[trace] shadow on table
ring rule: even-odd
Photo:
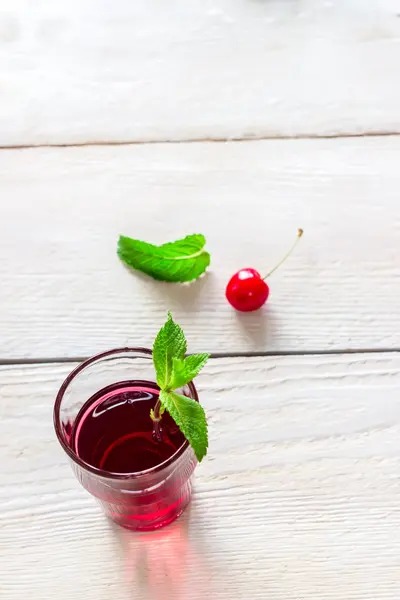
[[[210,271],[207,272],[197,280],[186,283],[175,283],[160,281],[156,281],[147,275],[138,271],[134,270],[124,264],[123,266],[132,276],[141,281],[142,285],[149,291],[153,297],[158,297],[160,302],[167,305],[169,310],[180,309],[188,313],[198,310],[200,303],[204,301],[204,295],[208,296],[215,292],[215,275]]]
[[[202,503],[198,503],[195,496],[186,511],[177,521],[158,531],[147,533],[136,533],[111,524],[115,537],[120,545],[125,585],[131,592],[132,600],[212,600],[231,597],[239,600],[247,600],[249,592],[254,586],[254,574],[247,562],[239,544],[237,548],[227,543],[223,534],[224,524],[219,518],[217,523],[212,514],[212,506],[208,507],[211,512],[206,514]],[[269,594],[265,584],[266,599]],[[245,538],[240,542],[246,544]],[[257,522],[254,527],[260,527]]]
[[[208,272],[198,279],[198,280],[186,283],[178,283],[158,282],[154,287],[154,294],[160,295],[160,300],[164,302],[168,300],[169,309],[172,311],[179,309],[189,313],[198,310],[201,304],[205,302],[204,296],[208,297],[213,294],[213,290],[215,283],[215,274]]]
[[[249,341],[249,346],[254,348],[254,351],[264,350],[269,347],[273,346],[276,338],[276,321],[270,308],[265,306],[257,311],[249,312],[240,312],[236,311],[235,314],[238,325],[242,330],[243,334]]]
[[[164,600],[171,597],[175,600],[185,600],[189,597],[195,599],[204,600],[205,593],[213,598],[212,582],[212,574],[209,570],[197,543],[188,536],[191,509],[190,505],[182,517],[164,529],[149,533],[136,533],[113,525],[116,536],[121,544],[123,553],[125,578],[128,585],[132,590],[132,597],[141,599]]]

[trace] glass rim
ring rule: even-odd
[[[92,356],[85,360],[72,370],[63,382],[57,393],[53,411],[53,422],[57,438],[63,449],[69,457],[82,468],[96,475],[107,479],[122,480],[138,478],[161,471],[176,461],[189,447],[189,443],[187,438],[171,457],[153,467],[140,471],[135,471],[131,473],[118,473],[98,468],[91,465],[79,457],[64,440],[60,416],[61,404],[65,393],[72,381],[86,368],[97,361],[107,357],[119,354],[136,352],[152,356],[152,350],[147,348],[141,348],[121,347],[102,352]],[[193,381],[187,384],[194,399],[199,402],[197,391]]]

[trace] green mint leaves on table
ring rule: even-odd
[[[194,233],[174,242],[166,243],[159,246],[120,235],[117,252],[121,260],[131,267],[143,272],[157,280],[172,282],[188,282],[196,279],[205,272],[210,263],[210,254],[203,249],[206,242],[204,235]]]
[[[179,325],[174,322],[170,313],[168,313],[168,320],[158,333],[153,345],[153,360],[158,384],[161,390],[159,396],[160,407],[157,415],[157,405],[150,415],[153,420],[158,421],[163,412],[167,410],[191,445],[199,462],[203,459],[207,452],[208,444],[207,422],[204,410],[200,404],[195,400],[178,393],[175,390],[191,382],[205,364],[209,357],[209,354],[196,354],[185,357],[187,346],[183,331]]]

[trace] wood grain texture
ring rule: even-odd
[[[114,527],[106,521],[92,498],[78,486],[52,431],[52,406],[58,386],[73,365],[9,366],[0,368],[0,451],[2,476],[0,480],[0,588],[5,599],[66,600],[79,594],[87,600],[166,600],[200,600],[207,596],[215,600],[316,600],[397,600],[400,563],[400,462],[399,451],[400,427],[400,353],[368,355],[229,359],[212,359],[197,384],[210,421],[210,455],[197,469],[196,496],[186,517],[159,533],[138,536]]]
[[[211,0],[160,2],[122,0],[112,3],[95,0],[70,0],[66,2],[19,0],[0,0],[0,146],[73,143],[299,136],[400,132],[400,126],[400,25],[398,0],[311,0],[301,1]]]
[[[86,356],[108,348],[129,345],[149,346],[169,309],[186,330],[191,351],[231,352],[260,351],[278,352],[400,347],[400,205],[398,201],[400,137],[358,139],[273,141],[216,144],[212,143],[76,148],[49,148],[1,151],[0,169],[0,359]],[[115,253],[119,233],[161,243],[195,232],[205,233],[212,256],[209,275],[190,286],[159,283],[124,268]],[[279,260],[294,239],[298,225],[306,232],[293,257],[270,279],[271,293],[267,306],[256,314],[238,314],[227,304],[224,294],[229,277],[240,267],[252,266],[264,273]]]

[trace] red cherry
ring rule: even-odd
[[[244,312],[258,310],[266,301],[269,294],[269,288],[267,284],[261,277],[257,270],[250,268],[246,268],[238,271],[230,280],[226,289],[226,297],[229,303],[237,310]]]
[[[226,288],[226,297],[229,303],[237,310],[244,312],[257,310],[265,303],[269,295],[269,287],[265,281],[290,255],[303,233],[303,229],[298,229],[296,240],[290,249],[279,263],[263,278],[256,269],[248,268],[242,269],[235,274],[230,280]]]

